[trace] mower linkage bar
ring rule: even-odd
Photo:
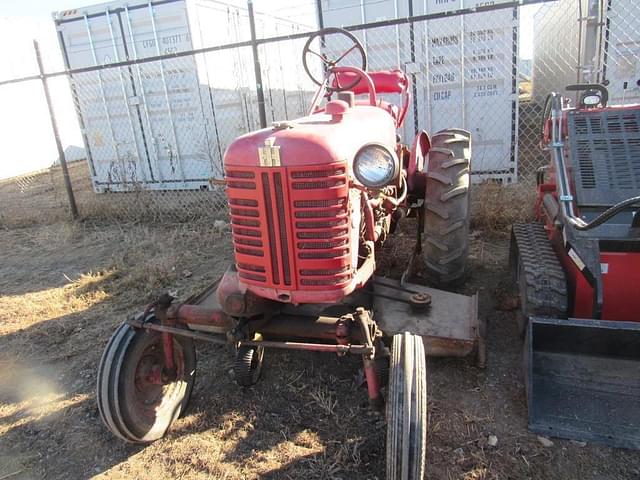
[[[150,322],[145,322],[138,317],[136,318],[130,318],[125,321],[126,323],[134,328],[140,329],[151,330],[183,336],[212,343],[223,344],[229,344],[225,336],[210,334],[199,332],[184,328],[173,327],[165,326]]]
[[[374,347],[365,345],[344,345],[300,342],[256,341],[243,341],[239,343],[249,346],[261,346],[267,348],[275,348],[291,350],[301,350],[334,353],[341,355],[352,354],[372,354],[374,351]],[[144,322],[140,317],[128,319],[124,322],[135,328],[150,330],[182,336],[218,344],[229,344],[229,341],[224,336],[199,332],[184,328],[165,326],[149,322]]]
[[[340,355],[353,354],[370,354],[374,351],[373,347],[369,347],[365,345],[347,345],[312,343],[293,342],[259,341],[243,341],[240,342],[241,345],[256,346],[262,346],[266,348],[275,348],[291,350],[302,350],[322,352],[335,353]]]

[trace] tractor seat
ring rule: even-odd
[[[385,70],[383,71],[367,72],[369,76],[372,80],[377,93],[403,93],[407,90],[409,83],[408,79],[405,73],[400,70]],[[352,72],[339,72],[334,79],[333,84],[335,87],[337,80],[342,85],[347,85],[356,79],[357,74]],[[367,83],[361,78],[358,83],[350,89],[355,95],[365,94],[368,93]]]
[[[576,200],[579,207],[609,207],[626,199],[637,195],[640,190],[640,106],[584,110],[572,110],[568,112],[568,146],[566,146],[575,179]]]
[[[406,92],[409,84],[406,74],[400,70],[388,70],[371,72],[367,72],[373,83],[377,94],[384,93],[395,93],[402,94]],[[397,124],[400,116],[400,108],[396,105],[378,98],[377,106],[385,110],[390,114]],[[338,80],[342,86],[348,84],[355,80],[357,74],[352,72],[339,72],[334,78],[333,85],[335,86]],[[361,78],[357,84],[349,90],[356,95],[368,94],[368,88],[366,82]],[[369,105],[369,100],[357,100],[355,105]]]

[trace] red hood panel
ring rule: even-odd
[[[349,109],[340,120],[333,120],[329,114],[320,113],[290,121],[292,128],[281,129],[269,128],[249,133],[239,137],[230,145],[225,153],[224,164],[231,166],[260,166],[259,148],[264,146],[269,137],[273,137],[273,146],[279,147],[280,162],[282,167],[314,165],[346,160],[350,165],[358,149],[367,143],[375,142],[383,144],[393,151],[396,141],[396,132],[393,119],[384,109],[371,106],[356,106]]]

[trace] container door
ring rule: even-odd
[[[237,137],[260,127],[259,122],[253,61],[251,48],[247,46],[210,52],[202,55],[198,58],[202,84],[206,85],[206,93],[211,111],[210,129],[214,144],[214,151],[217,170],[215,178],[223,178],[222,168],[223,156],[226,149]],[[193,3],[192,20],[195,45],[205,47],[245,41],[250,38],[246,2],[238,1],[226,4],[202,0]]]
[[[611,2],[606,13],[607,24],[604,47],[604,78],[608,83],[607,87],[609,91],[609,105],[640,103],[640,61],[640,31],[634,26],[640,17],[640,4],[634,0],[616,0]]]
[[[517,30],[517,11],[512,8],[492,12],[430,20],[427,22],[423,56],[427,59],[427,80],[424,85],[423,97],[426,101],[424,108],[427,132],[433,133],[446,128],[456,127],[468,130],[472,135],[472,172],[474,181],[493,179],[510,182],[517,178],[517,137],[515,128],[517,124],[517,85],[515,80],[517,60],[517,41],[514,35]],[[444,2],[437,0],[428,0],[426,14],[438,13],[457,8],[468,8],[479,2]]]
[[[139,64],[132,67],[133,77],[138,91],[137,100],[141,107],[143,128],[152,153],[152,163],[157,175],[156,189],[207,189],[211,178],[220,174],[219,160],[215,156],[215,141],[212,137],[211,102],[208,93],[208,86],[199,78],[197,61],[193,55]],[[184,2],[177,1],[129,8],[124,8],[120,13],[131,58],[138,59],[192,50],[192,41],[187,10]]]
[[[87,147],[93,161],[94,172],[92,180],[96,191],[127,191],[152,180],[155,174],[146,160],[145,143],[136,111],[133,107],[136,92],[125,68],[114,68],[103,70],[74,74],[71,79],[76,96],[77,106],[82,117],[86,136]],[[58,27],[69,69],[108,64],[126,59],[126,49],[117,15],[107,11],[87,16],[74,18],[60,23]]]

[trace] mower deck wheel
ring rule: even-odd
[[[459,129],[447,129],[438,132],[431,138],[431,148],[427,154],[423,254],[427,276],[435,286],[444,287],[457,283],[464,278],[469,247],[470,201],[471,137],[469,132]]]
[[[196,355],[192,340],[186,337],[173,336],[174,349],[175,379],[166,372],[162,336],[159,332],[135,329],[127,324],[122,324],[113,335],[107,345],[100,362],[97,381],[97,396],[99,412],[104,423],[114,435],[128,442],[137,443],[147,443],[162,438],[174,421],[186,410],[195,380]]]
[[[262,368],[264,353],[264,347],[246,346],[241,345],[237,350],[234,366],[234,376],[237,383],[241,386],[246,387],[254,385],[258,380],[260,376]]]
[[[393,339],[387,405],[386,476],[387,480],[420,480],[424,479],[427,442],[427,393],[425,355],[422,339],[418,336],[406,332],[402,334],[396,334]]]

